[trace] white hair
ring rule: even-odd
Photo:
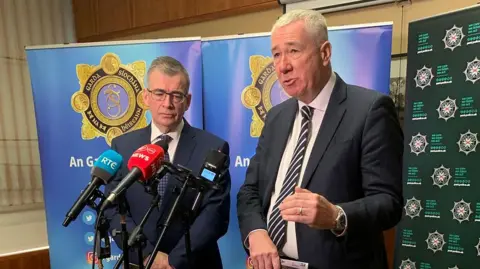
[[[300,20],[303,20],[305,23],[305,29],[311,36],[315,41],[316,45],[320,45],[324,41],[328,41],[328,32],[326,20],[324,16],[318,11],[314,10],[308,10],[297,9],[288,12],[279,17],[273,26],[271,32],[272,32],[278,28]]]

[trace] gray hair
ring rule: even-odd
[[[148,70],[147,74],[149,77],[152,71],[157,70],[168,76],[174,76],[178,74],[181,74],[183,78],[183,87],[185,87],[185,93],[189,93],[190,81],[189,74],[183,65],[179,61],[172,57],[168,56],[160,56],[153,60]]]
[[[314,10],[305,10],[299,9],[290,11],[282,15],[275,23],[272,28],[271,33],[278,28],[300,20],[303,20],[305,23],[305,29],[311,36],[315,41],[318,47],[322,42],[328,40],[328,30],[326,20],[324,16],[318,11]]]

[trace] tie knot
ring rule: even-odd
[[[170,141],[171,143],[172,138],[168,135],[164,134],[161,135],[156,138],[157,143],[158,142],[160,142],[160,141],[164,142],[168,144]]]
[[[303,106],[301,110],[303,118],[308,119],[306,120],[311,120],[313,112],[313,108],[307,105]]]

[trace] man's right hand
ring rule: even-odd
[[[248,238],[249,240],[249,244],[250,258],[253,264],[254,269],[280,269],[280,260],[276,246],[273,243],[268,234],[266,230],[260,230],[251,233]]]

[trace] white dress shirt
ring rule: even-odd
[[[333,71],[329,80],[325,86],[313,101],[308,105],[314,109],[312,117],[310,135],[302,165],[299,180],[297,186],[300,186],[302,182],[305,170],[324,116],[336,79],[335,73]],[[295,149],[298,138],[300,134],[302,117],[301,112],[301,108],[306,105],[304,102],[298,101],[299,108],[296,115],[291,134],[289,136],[279,167],[275,184],[275,188],[272,194],[268,213],[267,222],[268,223],[274,205],[282,188],[282,185]],[[295,223],[290,221],[287,224],[286,241],[283,248],[280,252],[291,258],[298,259],[298,252],[296,236]]]
[[[168,145],[168,149],[169,159],[170,162],[173,162],[175,155],[176,150],[180,139],[181,133],[183,129],[184,126],[184,122],[182,118],[182,121],[178,124],[176,128],[170,132],[166,133],[164,133],[172,138],[172,139]],[[152,144],[156,142],[157,142],[159,136],[163,134],[156,125],[152,122],[151,127],[151,142]]]

